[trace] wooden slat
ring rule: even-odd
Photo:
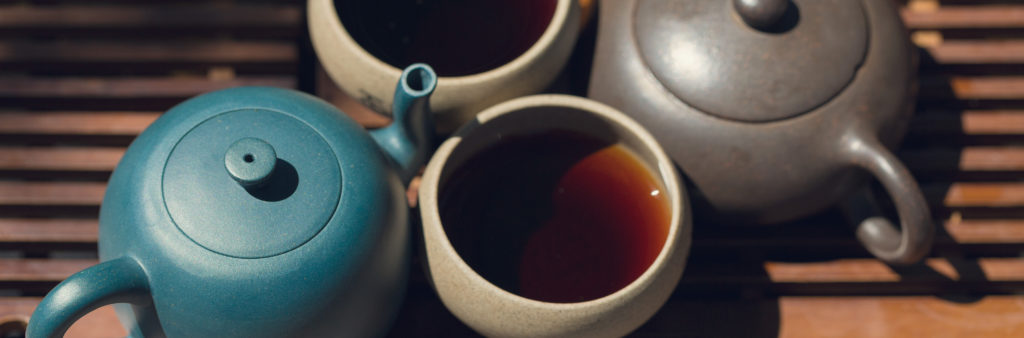
[[[736,300],[672,299],[647,323],[629,336],[636,337],[754,337],[807,338],[922,337],[1015,337],[1024,331],[1024,316],[1019,315],[1024,309],[1024,295],[993,295],[965,301],[960,301],[931,296],[867,297],[808,297],[796,296],[773,298],[752,297]]]
[[[56,98],[108,98],[112,99],[155,98],[185,98],[220,89],[241,86],[271,86],[291,88],[295,86],[295,79],[291,77],[254,76],[225,80],[213,80],[205,78],[189,77],[139,77],[117,78],[39,78],[17,77],[0,77],[0,98]]]
[[[930,57],[940,64],[1017,64],[1024,63],[1024,40],[989,41],[985,40],[967,40],[965,41],[946,41],[937,46],[925,48]]]
[[[947,233],[956,241],[963,244],[1000,244],[1007,243],[1024,244],[1024,220],[1016,219],[976,220],[954,220],[945,221],[945,228]]]
[[[45,67],[64,66],[87,67],[99,65],[113,65],[163,63],[213,65],[229,64],[234,65],[261,64],[288,64],[297,62],[297,49],[292,42],[185,41],[179,42],[151,41],[81,41],[76,40],[52,42],[20,41],[0,41],[0,68],[23,69],[27,67]]]
[[[969,100],[973,99],[984,100],[1024,100],[1024,76],[955,76],[950,78],[938,77],[926,77],[921,79],[921,97],[927,99],[939,99],[946,100],[950,99],[949,94],[955,99]]]
[[[0,170],[71,171],[112,171],[124,153],[125,149],[117,147],[0,147]]]
[[[104,306],[86,315],[77,321],[68,330],[66,337],[87,338],[100,338],[123,337],[127,334],[118,321],[112,306]],[[7,317],[11,320],[27,320],[42,299],[33,297],[0,297],[0,320]],[[19,337],[16,333],[13,337]]]
[[[301,27],[302,18],[301,9],[297,6],[255,5],[191,4],[193,5],[119,6],[102,5],[90,6],[71,5],[57,6],[21,6],[17,5],[0,7],[0,30],[12,30],[25,31],[55,29],[67,30],[80,29],[107,29],[144,30],[157,28],[166,29],[194,29],[229,28],[239,30],[269,28],[298,31]]]
[[[0,134],[37,135],[88,135],[133,136],[140,133],[162,114],[158,112],[10,112],[6,113],[0,112]]]
[[[102,199],[105,183],[91,182],[18,182],[0,181],[0,205],[69,205],[98,206]],[[950,185],[939,183],[925,185],[921,188],[926,192],[945,192],[943,203],[948,207],[1024,207],[1024,183],[981,183],[957,182]]]
[[[960,171],[1001,171],[1024,172],[1024,147],[997,147],[973,146],[962,148],[933,148],[908,150],[900,153],[900,157],[912,171],[937,171],[941,170]]]
[[[901,11],[902,18],[907,26],[912,29],[974,29],[983,28],[987,29],[996,28],[1024,28],[1024,6],[1018,5],[991,5],[987,6],[942,6],[934,11],[916,11],[905,9]]]
[[[834,261],[789,263],[791,262],[765,262],[765,269],[773,283],[863,283],[896,282],[901,281],[901,276],[884,263],[875,259],[842,259]],[[1024,258],[983,258],[976,261],[989,282],[1015,281],[1024,281]],[[940,258],[926,259],[926,265],[948,278],[955,281],[960,279],[958,272],[948,260]]]
[[[45,243],[86,243],[95,242],[98,238],[98,224],[96,219],[38,219],[0,218],[0,242]],[[1024,221],[1013,219],[979,220],[966,220],[955,218],[943,222],[946,232],[959,244],[1024,244]],[[813,238],[792,236],[787,232],[775,231],[782,234],[759,236],[746,240],[733,236],[726,238],[716,238],[702,237],[698,244],[706,248],[713,246],[741,246],[750,249],[763,248],[767,245],[795,247],[807,247],[808,241],[823,245],[839,243],[856,245],[854,238],[844,231],[824,234],[813,234]]]
[[[889,297],[786,297],[779,299],[779,337],[1008,337],[1019,336],[1024,330],[1024,295],[988,296],[975,301],[958,302],[931,296]]]
[[[0,218],[0,242],[43,243],[95,243],[98,239],[98,221],[94,219],[20,219]]]
[[[962,112],[930,111],[918,112],[910,124],[911,132],[922,134],[940,134],[944,135],[953,134],[978,135],[1024,135],[1024,110],[967,110]]]
[[[105,183],[89,182],[16,182],[0,181],[0,206],[8,205],[13,206],[60,206],[64,205],[73,206],[98,206],[102,200],[106,185]]]
[[[1020,76],[994,76],[992,77],[955,77],[951,79],[950,84],[956,97],[963,99],[1024,99],[1024,77]]]
[[[765,262],[761,273],[766,274],[768,279],[762,279],[748,271],[737,269],[725,274],[707,269],[706,262],[694,262],[684,277],[684,284],[714,286],[731,283],[755,284],[772,283],[805,284],[840,283],[889,283],[900,282],[902,277],[889,266],[876,259],[862,258],[850,258],[819,262]],[[0,281],[59,282],[76,272],[96,264],[97,260],[85,259],[0,259]],[[988,282],[1024,281],[1024,258],[982,258],[973,261],[978,265]],[[936,272],[951,280],[956,281],[961,279],[957,269],[945,258],[929,258],[924,263]]]
[[[961,150],[959,157],[959,166],[961,170],[984,171],[1024,171],[1024,147],[969,147]]]
[[[126,149],[119,147],[0,147],[0,170],[79,171],[112,171]],[[901,157],[912,170],[929,171],[947,170],[962,171],[1024,171],[1024,147],[985,147],[979,146],[959,149],[951,148],[937,148],[909,150],[901,153]]]
[[[39,282],[58,282],[63,280],[74,273],[95,265],[98,261],[89,259],[0,259],[0,281]]]
[[[704,300],[674,299],[667,303],[656,316],[632,335],[638,337],[721,337],[740,336],[817,337],[1009,337],[1024,330],[1024,317],[1019,315],[1024,309],[1024,296],[1012,295],[991,295],[974,301],[958,302],[931,296],[872,297],[802,297],[796,296],[747,300]],[[111,308],[105,307],[84,317],[69,330],[68,337],[119,337],[125,334]],[[25,317],[34,310],[39,298],[0,298],[0,314]],[[454,327],[458,325],[444,309],[435,309],[440,312],[425,312],[417,316],[402,317],[407,320],[430,318],[422,321],[424,325]],[[433,300],[429,298],[415,299],[405,306],[416,307]],[[399,321],[395,324],[397,329],[416,323]]]
[[[950,186],[943,202],[947,207],[1020,207],[1024,206],[1024,183],[965,183],[961,182]]]

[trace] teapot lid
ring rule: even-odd
[[[636,4],[634,22],[638,49],[656,77],[669,91],[688,104],[707,113],[723,118],[748,122],[763,122],[784,119],[805,113],[822,105],[838,94],[853,78],[866,54],[868,30],[865,14],[860,1],[842,0],[718,0],[662,1],[642,0]]]
[[[228,256],[243,258],[269,257],[292,250],[313,238],[331,218],[339,202],[342,178],[335,153],[320,134],[304,122],[286,113],[264,108],[246,108],[223,112],[200,122],[183,136],[174,147],[165,163],[162,184],[166,208],[177,227],[193,241],[209,250]]]

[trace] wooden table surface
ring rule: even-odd
[[[918,109],[899,153],[925,190],[940,231],[930,258],[914,267],[892,267],[872,258],[854,238],[852,229],[835,210],[791,224],[766,227],[724,227],[708,222],[695,223],[694,247],[683,279],[665,308],[633,335],[644,337],[805,337],[1024,337],[1024,25],[1024,2],[1011,0],[900,0],[903,16],[922,55]],[[385,124],[388,120],[353,104],[318,69],[305,32],[304,1],[293,0],[136,2],[123,0],[0,0],[0,337],[17,337],[41,296],[67,276],[96,263],[97,217],[107,178],[131,140],[171,105],[203,92],[240,85],[269,85],[301,89],[329,99],[369,128]],[[445,309],[422,276],[422,269],[414,268],[410,289],[391,336],[462,336],[474,334]],[[570,65],[552,91],[584,94],[594,27],[585,31]],[[125,335],[110,307],[103,307],[73,325],[68,337],[108,337]]]

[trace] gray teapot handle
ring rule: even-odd
[[[885,262],[895,264],[910,264],[918,262],[929,252],[934,238],[935,229],[927,203],[916,182],[906,167],[883,145],[875,137],[865,133],[851,133],[844,136],[841,146],[841,154],[849,162],[872,173],[882,184],[894,202],[901,222],[901,229],[897,230],[888,219],[878,216],[865,218],[857,226],[856,235],[869,252]]]
[[[117,303],[129,303],[137,305],[146,305],[151,303],[151,299],[148,279],[143,269],[133,258],[122,257],[101,263],[74,274],[56,286],[40,303],[34,311],[29,321],[26,333],[26,338],[61,338],[72,324],[86,314],[102,306]]]

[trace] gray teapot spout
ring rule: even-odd
[[[433,69],[426,64],[416,63],[404,69],[395,90],[393,104],[393,121],[389,126],[371,131],[371,135],[376,142],[395,163],[403,183],[407,184],[416,174],[427,158],[434,128],[433,118],[429,106],[429,97],[437,86],[437,76]]]

